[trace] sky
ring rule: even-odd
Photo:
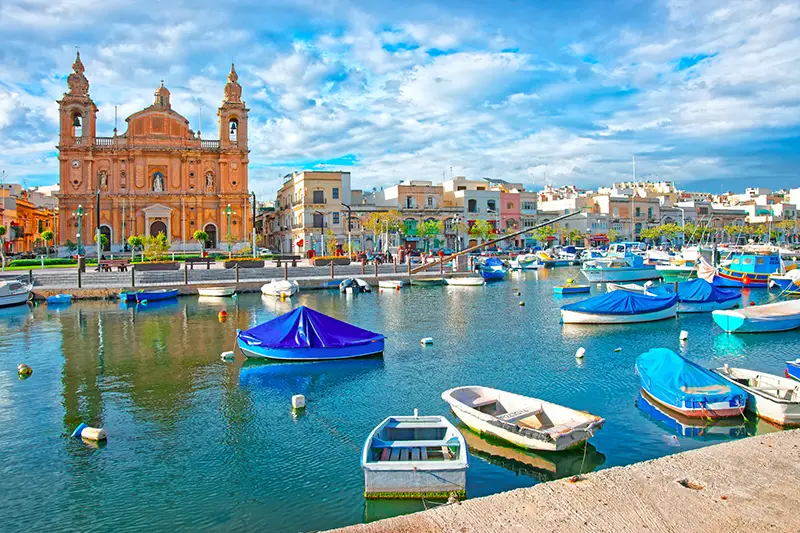
[[[298,169],[350,170],[355,188],[383,187],[405,179],[443,180],[455,176],[500,178],[540,190],[546,183],[591,188],[632,177],[634,156],[637,179],[670,179],[689,190],[738,190],[755,185],[775,188],[800,186],[800,2],[675,0],[637,1],[442,0],[437,2],[320,0],[220,2],[45,0],[3,0],[0,4],[0,162],[8,182],[42,185],[57,183],[58,100],[66,90],[66,81],[78,46],[98,112],[98,136],[111,136],[116,105],[124,132],[124,118],[150,104],[161,79],[172,93],[172,106],[207,138],[217,138],[216,115],[231,62],[235,63],[249,112],[250,186],[260,196],[273,197],[284,174]]]

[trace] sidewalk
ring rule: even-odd
[[[574,532],[727,533],[800,532],[800,514],[797,509],[800,490],[800,429],[769,434],[711,446],[629,466],[612,468],[586,475],[583,480],[575,482],[565,479],[433,509],[420,513],[339,529],[337,533],[445,533]]]

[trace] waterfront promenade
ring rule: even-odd
[[[607,532],[723,533],[800,532],[800,515],[797,511],[797,496],[800,492],[800,429],[753,437],[716,445],[627,466],[608,469],[586,475],[576,482],[564,479],[450,505],[436,507],[428,511],[335,530],[339,533],[412,533]]]

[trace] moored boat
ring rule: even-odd
[[[754,413],[760,418],[777,425],[791,427],[800,426],[800,382],[774,375],[741,368],[733,368],[726,365],[714,371],[722,377],[744,390],[747,395],[746,404],[746,410]]]
[[[539,268],[539,263],[535,254],[520,254],[514,258],[509,261],[511,268],[517,270],[535,270]]]
[[[553,286],[554,294],[561,295],[575,294],[586,293],[590,292],[592,286],[584,284],[585,285],[574,283],[573,279],[568,279],[564,286]]]
[[[382,289],[398,290],[402,288],[405,283],[401,280],[378,280],[378,287]]]
[[[484,280],[489,281],[501,280],[504,279],[507,271],[505,266],[500,259],[494,257],[490,257],[478,263],[476,267],[481,276]]]
[[[562,306],[561,311],[562,320],[564,324],[623,324],[655,321],[675,317],[677,313],[678,299],[677,295],[657,296],[618,290],[592,297],[582,301]]]
[[[692,418],[707,418],[711,419],[740,416],[745,408],[746,393],[739,387],[729,382],[715,373],[692,362],[665,348],[655,348],[638,356],[636,360],[636,368],[643,391],[661,406]]]
[[[68,304],[72,302],[72,294],[57,294],[46,297],[46,301],[48,305],[64,305]]]
[[[646,294],[652,286],[652,282],[647,282],[643,285],[632,283],[606,283],[606,291],[609,292],[617,290],[622,290],[642,294]]]
[[[366,293],[371,292],[371,286],[367,282],[362,279],[352,277],[344,279],[339,285],[338,288],[341,293],[345,293],[349,287],[355,293]]]
[[[711,312],[717,310],[731,309],[740,305],[742,296],[739,290],[719,288],[703,279],[697,279],[677,283],[677,293],[679,301],[678,308],[678,313],[694,313]],[[651,289],[651,294],[664,295],[675,293],[674,286],[668,284]]]
[[[458,277],[456,278],[445,278],[444,280],[445,284],[452,286],[482,286],[486,284],[486,281],[481,277]]]
[[[299,284],[293,280],[272,280],[261,287],[261,293],[268,296],[285,297],[291,297],[299,291]]]
[[[246,357],[293,361],[328,360],[361,357],[382,353],[384,349],[384,336],[336,319],[304,306],[300,306],[292,311],[245,331],[237,331],[237,344]]]
[[[793,293],[800,292],[800,269],[793,269],[781,275],[779,274],[774,274],[769,276],[769,288],[777,288],[788,293]]]
[[[142,290],[135,293],[136,301],[139,303],[159,301],[175,298],[178,296],[178,289],[155,289],[153,290]]]
[[[720,440],[746,436],[748,433],[744,419],[730,418],[723,418],[709,421],[705,418],[689,418],[676,411],[668,409],[660,404],[641,389],[639,396],[636,400],[636,405],[648,418],[677,436],[705,440]]]
[[[800,381],[800,358],[793,361],[786,361],[786,368],[784,373],[787,378],[791,378]]]
[[[222,287],[202,287],[198,288],[198,295],[205,297],[229,297],[234,295],[236,291],[236,286],[224,286]]]
[[[17,280],[11,280],[9,281],[0,281],[0,307],[8,307],[23,304],[32,299],[32,284],[27,284]]]
[[[409,499],[445,499],[453,495],[460,498],[466,497],[466,471],[468,467],[468,452],[466,442],[462,434],[444,416],[418,416],[415,410],[414,416],[391,416],[382,421],[369,435],[365,442],[361,457],[361,464],[365,481],[364,497],[370,499],[388,498]]]
[[[527,449],[557,451],[565,450],[579,445],[590,438],[606,422],[603,418],[539,399],[481,386],[465,386],[450,389],[442,393],[442,399],[449,404],[456,416],[466,425],[477,432],[491,435]]]
[[[734,310],[719,310],[712,313],[713,321],[726,332],[747,333],[756,333],[777,332],[790,330],[800,327],[800,300],[792,300],[762,305],[746,307]]]
[[[422,278],[413,278],[413,276],[410,280],[410,284],[413,286],[419,286],[423,287],[428,286],[440,286],[444,283],[442,277],[434,278],[436,277]]]
[[[611,256],[606,258],[585,262],[581,271],[585,278],[592,283],[613,282],[623,282],[659,279],[661,275],[654,265],[645,265],[642,256],[628,252],[623,258]]]
[[[753,247],[744,250],[739,254],[732,258],[729,264],[716,267],[709,264],[704,258],[700,258],[698,264],[698,276],[720,287],[767,287],[772,274],[780,275],[785,273],[784,266],[778,251],[769,247]]]

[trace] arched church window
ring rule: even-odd
[[[234,118],[229,120],[229,140],[235,142],[238,138],[238,120]]]
[[[162,173],[157,171],[153,174],[152,187],[152,191],[157,192],[164,192],[164,178]]]

